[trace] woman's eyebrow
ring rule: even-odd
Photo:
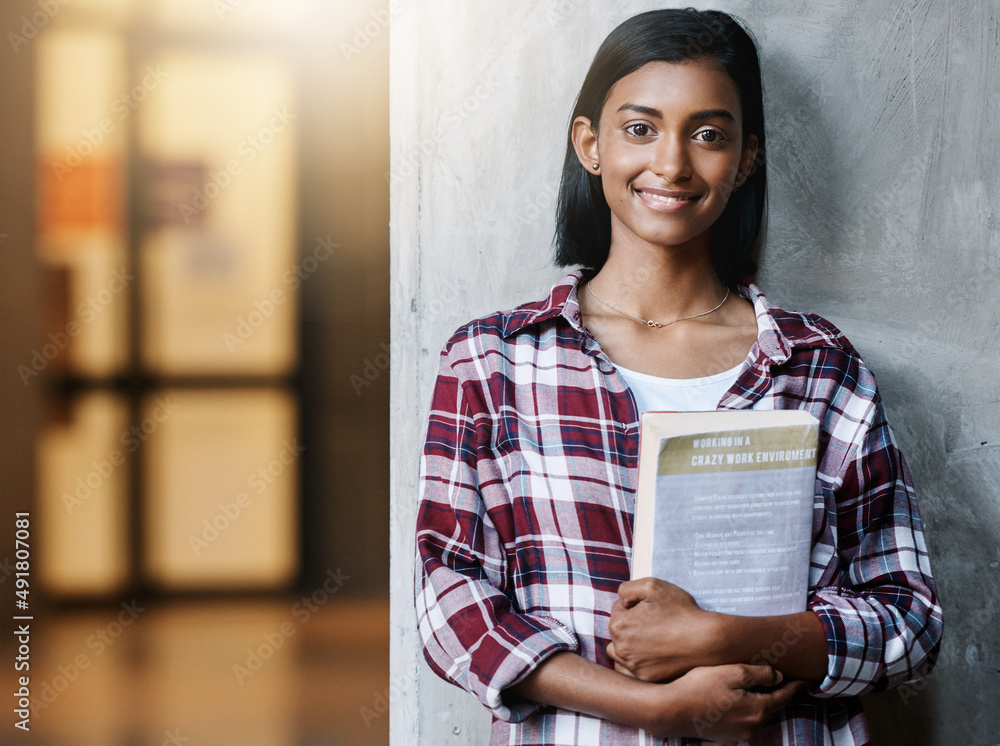
[[[723,118],[735,122],[735,118],[733,114],[727,110],[723,109],[709,109],[692,113],[689,117],[689,121],[696,121],[715,118]]]
[[[725,109],[708,109],[695,112],[689,115],[688,121],[697,121],[716,118],[723,118],[735,122],[735,117],[731,112]],[[619,112],[627,110],[633,111],[653,117],[663,119],[663,114],[660,110],[653,107],[631,103],[624,103],[617,111]]]
[[[628,103],[624,103],[617,111],[619,112],[627,110],[635,111],[635,112],[662,119],[663,115],[661,111],[655,108],[638,104]]]

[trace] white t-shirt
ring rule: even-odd
[[[743,367],[743,363],[731,369],[708,377],[686,379],[663,378],[629,370],[620,366],[615,366],[631,389],[636,401],[640,415],[648,411],[702,411],[715,410],[722,397],[733,385]]]

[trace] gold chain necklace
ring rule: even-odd
[[[590,282],[588,282],[587,287],[591,295],[601,303],[619,313],[642,323],[651,328],[662,328],[682,321],[696,318],[710,314],[719,309],[725,303],[729,296],[730,291],[727,287],[725,296],[720,303],[710,310],[697,314],[676,319],[675,320],[663,323],[645,319],[622,310],[612,305],[598,296],[593,290]]]

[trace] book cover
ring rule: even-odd
[[[796,410],[720,410],[678,413],[646,412],[641,419],[639,476],[633,537],[633,579],[650,576],[666,580],[690,592],[702,608],[718,612],[755,616],[793,613],[806,608],[819,425],[811,414]]]

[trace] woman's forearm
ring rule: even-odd
[[[650,729],[656,717],[652,714],[656,707],[654,696],[661,687],[655,684],[645,683],[602,666],[575,653],[560,652],[547,659],[527,677],[507,691],[519,697],[544,704],[575,711],[638,728]],[[660,692],[660,699],[668,699],[664,694]]]
[[[710,662],[715,664],[732,663],[767,664],[782,672],[786,677],[818,682],[825,678],[828,666],[827,642],[825,629],[818,616],[811,612],[806,611],[789,615],[754,617],[718,614],[714,621],[720,626],[715,636],[718,645],[717,652]]]
[[[769,666],[729,665],[698,668],[667,684],[647,683],[606,668],[575,653],[561,652],[548,658],[523,680],[507,690],[510,694],[540,703],[590,715],[631,727],[640,728],[659,738],[686,736],[708,737],[720,743],[733,743],[749,739],[755,730],[802,689],[803,682],[791,682],[765,693],[753,691],[754,686],[774,687],[780,683],[781,677]]]

